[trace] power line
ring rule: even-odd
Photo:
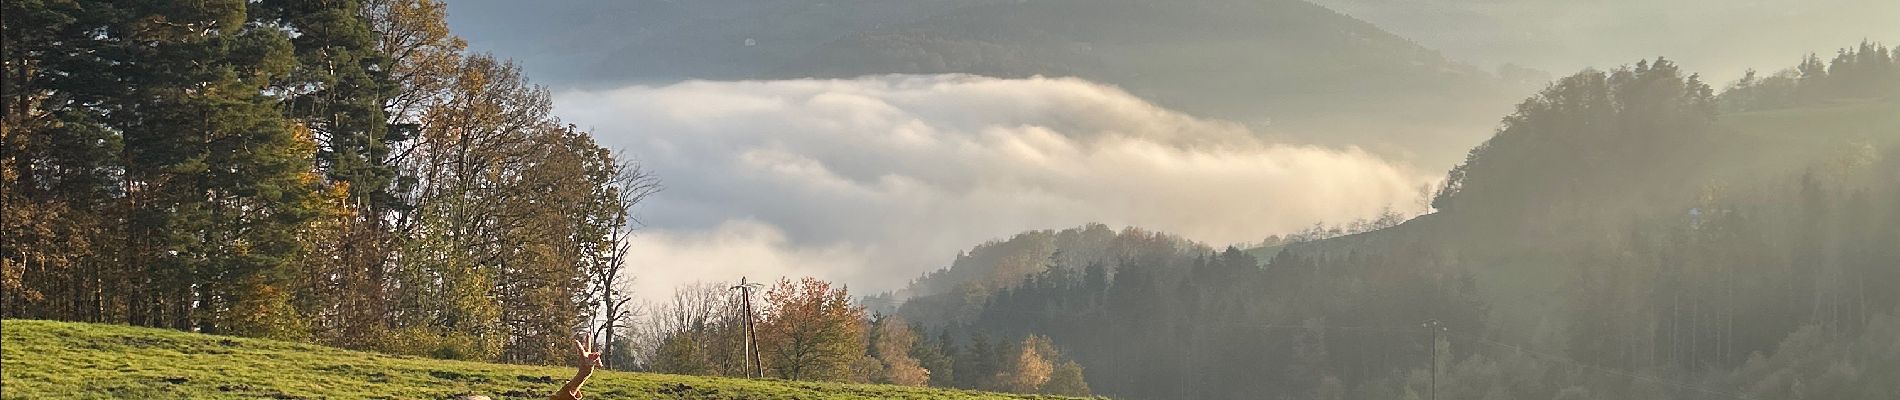
[[[754,343],[756,341],[751,298],[751,291],[762,285],[754,283],[748,283],[745,277],[741,277],[739,284],[730,288],[739,290],[742,301],[742,308],[744,315],[743,321],[745,333],[744,355],[754,371],[754,376],[758,378],[764,378],[763,368],[758,355],[758,350]]]
[[[1431,319],[1420,325],[1431,332],[1431,339],[1427,350],[1431,354],[1430,377],[1430,399],[1436,400],[1436,386],[1438,374],[1438,351],[1439,335],[1442,333],[1449,333],[1449,329],[1442,326],[1441,322],[1435,319]]]

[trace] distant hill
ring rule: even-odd
[[[1843,50],[1831,61],[1808,60],[1800,78],[1787,74],[1732,85],[1719,96],[1696,76],[1662,59],[1566,76],[1519,106],[1491,139],[1473,149],[1434,201],[1437,212],[1377,230],[1242,251],[1097,240],[1108,250],[1091,254],[1081,246],[1032,247],[1034,233],[977,247],[942,274],[984,289],[928,294],[898,308],[910,320],[997,336],[1044,333],[1087,369],[1097,392],[1124,398],[1230,398],[1266,392],[1299,398],[1401,398],[1427,391],[1427,363],[1440,360],[1440,398],[1678,398],[1685,389],[1722,398],[1888,398],[1900,389],[1890,377],[1900,372],[1900,293],[1887,290],[1900,282],[1900,104],[1900,58],[1886,48],[1867,44]],[[987,254],[1021,247],[1038,251],[1004,259]],[[973,279],[994,271],[1011,271],[1012,281]],[[1724,104],[1753,111],[1721,111]]]
[[[109,398],[274,399],[364,399],[375,398],[444,399],[463,394],[480,394],[499,399],[544,399],[574,373],[572,368],[491,364],[391,356],[286,342],[187,333],[171,330],[113,325],[6,319],[0,326],[0,349],[5,399],[105,399]],[[1051,396],[1032,396],[909,387],[721,378],[604,371],[596,373],[584,389],[587,398],[748,399],[1057,399]]]
[[[1605,242],[1655,240],[1667,235],[1680,235],[1694,223],[1745,211],[1749,229],[1785,229],[1781,233],[1753,240],[1790,240],[1771,247],[1797,246],[1787,235],[1804,226],[1791,204],[1803,185],[1842,185],[1825,202],[1836,208],[1850,201],[1863,202],[1900,192],[1900,180],[1867,180],[1877,175],[1900,176],[1900,100],[1861,100],[1774,110],[1726,114],[1718,120],[1723,143],[1694,153],[1678,153],[1677,171],[1654,171],[1660,178],[1619,183],[1628,190],[1591,194],[1577,200],[1601,209],[1512,221],[1498,221],[1496,216],[1478,215],[1488,209],[1429,215],[1389,229],[1253,252],[1283,252],[1324,260],[1345,260],[1357,254],[1415,247],[1454,249],[1460,268],[1472,271],[1492,307],[1494,325],[1514,330],[1535,330],[1544,317],[1571,307],[1566,298],[1550,294],[1564,291],[1580,261],[1578,251],[1600,251]],[[1853,218],[1895,217],[1895,208],[1863,203],[1853,205],[1877,211]],[[1833,221],[1809,221],[1814,224],[1838,224]],[[1678,185],[1683,181],[1701,183],[1696,185]],[[1868,240],[1900,239],[1864,237]]]
[[[1157,104],[1199,115],[1265,126],[1293,141],[1361,145],[1390,154],[1423,155],[1436,167],[1454,161],[1456,152],[1476,142],[1512,100],[1529,91],[1528,85],[1506,83],[1489,72],[1450,60],[1431,50],[1365,22],[1301,0],[931,0],[898,2],[834,0],[563,2],[559,12],[537,5],[477,0],[452,4],[451,16],[477,46],[522,60],[531,76],[556,88],[634,83],[661,84],[686,80],[841,78],[880,74],[966,73],[1000,77],[1074,76],[1122,87]]]
[[[1586,66],[1619,63],[1630,59],[1668,55],[1715,81],[1727,81],[1740,77],[1745,69],[1779,64],[1806,51],[1867,38],[1889,38],[1900,36],[1900,25],[1891,22],[1900,12],[1900,2],[1872,0],[1800,0],[1688,1],[1617,0],[1576,1],[1554,0],[1312,0],[1318,4],[1346,13],[1445,53],[1452,58],[1490,68],[1509,63],[1549,71],[1567,71]]]
[[[1175,235],[1130,227],[1117,231],[1101,224],[1089,224],[1080,227],[1057,230],[1038,230],[1021,233],[1004,240],[996,240],[977,245],[966,253],[962,253],[948,266],[925,274],[913,281],[894,300],[904,300],[898,312],[915,320],[936,322],[969,321],[980,311],[986,298],[997,291],[1017,286],[1033,276],[1045,274],[1050,267],[1058,265],[1073,269],[1075,273],[1100,273],[1103,280],[1113,268],[1126,261],[1177,263],[1189,261],[1184,255],[1212,252],[1212,248]]]
[[[724,80],[794,78],[802,76],[775,75],[788,62],[826,44],[853,33],[902,24],[963,7],[1005,0],[927,0],[905,1],[852,0],[579,0],[546,5],[505,0],[458,0],[450,4],[450,23],[478,49],[498,52],[522,62],[536,81],[559,88],[580,85],[661,84],[693,79]]]
[[[1045,0],[975,5],[940,13],[916,22],[852,33],[789,62],[768,76],[846,77],[882,73],[972,73],[1004,77],[1063,75],[1116,84],[1165,105],[1229,119],[1254,120],[1258,117],[1361,113],[1392,96],[1475,94],[1495,83],[1486,72],[1448,60],[1432,51],[1364,22],[1300,0],[1241,1],[1229,0],[1158,1],[1134,0]]]

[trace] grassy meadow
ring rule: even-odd
[[[278,341],[208,335],[129,326],[8,319],[0,324],[0,399],[259,399],[444,399],[463,394],[480,394],[499,399],[543,399],[573,374],[572,368],[478,363],[394,356]],[[591,399],[1056,399],[1052,397],[895,386],[738,379],[606,371],[597,372],[583,391]]]

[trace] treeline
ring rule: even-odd
[[[449,358],[533,363],[566,362],[568,337],[627,316],[625,296],[617,291],[634,204],[658,188],[657,179],[552,115],[547,91],[529,83],[510,62],[471,52],[446,26],[444,4],[433,0],[98,1],[34,0],[4,3],[4,124],[0,124],[0,196],[5,200],[1,266],[5,317],[124,323],[203,332],[311,341],[341,347]]]
[[[911,286],[915,296],[901,306],[899,314],[938,330],[941,343],[960,345],[966,356],[980,359],[988,337],[1046,336],[1086,371],[1095,392],[1130,398],[1224,398],[1280,395],[1302,398],[1392,386],[1391,369],[1427,365],[1429,337],[1414,327],[1428,315],[1462,326],[1477,325],[1485,312],[1468,274],[1413,268],[1434,258],[1425,248],[1350,256],[1351,268],[1320,268],[1329,261],[1285,253],[1269,262],[1232,248],[1220,251],[1170,235],[1129,228],[1118,232],[1098,224],[1057,231],[1034,231],[977,246],[946,269],[928,274]],[[1399,217],[1391,213],[1377,220],[1351,224],[1392,226]],[[950,288],[932,292],[931,284]],[[1354,327],[1334,333],[1334,326]],[[960,378],[965,366],[953,367]]]
[[[1478,325],[1485,311],[1468,276],[1411,267],[1411,263],[1426,259],[1420,251],[1355,256],[1351,267],[1322,268],[1322,261],[1286,253],[1262,266],[1263,261],[1231,247],[1215,253],[1196,248],[1151,247],[1137,250],[1117,244],[1116,251],[1135,250],[1113,261],[1071,265],[1050,256],[1043,270],[976,301],[980,309],[968,320],[931,320],[946,330],[993,336],[1046,335],[1079,363],[1098,392],[1128,398],[1227,398],[1244,397],[1329,398],[1378,379],[1388,379],[1393,368],[1426,365],[1429,336],[1413,328],[1426,315],[1463,326]],[[931,309],[957,293],[916,299],[904,306],[904,314],[939,315]],[[1334,331],[1335,326],[1354,327],[1347,331]]]
[[[901,294],[913,298],[956,292],[969,292],[976,295],[986,295],[992,291],[1017,284],[1025,276],[1047,268],[1051,261],[1071,265],[1105,262],[1135,256],[1137,252],[1161,252],[1185,249],[1212,250],[1207,247],[1177,236],[1134,228],[1128,228],[1118,232],[1102,224],[1091,224],[1080,227],[1060,230],[1039,230],[1020,233],[1006,240],[995,240],[980,244],[967,252],[960,252],[950,266],[925,273],[913,280]],[[970,304],[943,304],[941,312],[956,313],[955,318],[966,319],[973,310]],[[919,307],[915,301],[907,307]]]
[[[1893,92],[1827,94],[1808,103],[1819,111],[1736,117],[1721,112],[1732,91],[1718,95],[1701,79],[1660,58],[1606,71],[1587,71],[1560,79],[1505,118],[1499,132],[1450,173],[1434,204],[1438,212],[1362,234],[1289,243],[1265,261],[1233,248],[1216,252],[1197,245],[1142,247],[1101,234],[1092,240],[1039,246],[1034,234],[980,247],[958,261],[985,259],[931,275],[933,289],[903,304],[899,314],[934,327],[994,336],[1046,335],[1086,370],[1097,393],[1130,398],[1273,398],[1352,399],[1439,398],[1668,399],[1793,398],[1888,398],[1900,392],[1900,354],[1891,344],[1900,334],[1900,267],[1900,136],[1893,135]],[[1830,75],[1839,87],[1879,87],[1883,74]],[[1013,279],[992,280],[990,272],[1023,271],[1021,259],[1043,259]],[[1879,48],[1843,54],[1887,54]]]
[[[1018,340],[993,340],[981,332],[968,337],[967,345],[945,329],[933,338],[923,326],[893,315],[870,315],[850,298],[847,290],[813,278],[777,281],[749,306],[736,288],[721,284],[692,284],[677,288],[672,298],[649,308],[646,321],[619,345],[623,365],[664,373],[742,377],[763,376],[782,379],[834,381],[961,388],[1022,393],[1085,396],[1091,394],[1080,365],[1066,358],[1049,338],[1037,335],[1016,336]],[[746,310],[756,310],[752,326],[747,326]]]
[[[1900,93],[1900,53],[1875,42],[1863,42],[1857,47],[1840,49],[1832,59],[1825,61],[1819,56],[1810,54],[1797,66],[1762,78],[1752,69],[1740,80],[1731,85],[1722,95],[1721,104],[1726,111],[1754,111],[1789,107],[1836,99],[1886,98]]]
[[[1725,140],[1716,130],[1716,96],[1708,84],[1664,58],[1610,71],[1586,71],[1560,79],[1535,96],[1519,104],[1515,113],[1505,118],[1495,136],[1470,150],[1465,162],[1451,169],[1431,205],[1442,213],[1467,217],[1457,219],[1476,231],[1501,232],[1538,238],[1552,238],[1567,235],[1566,231],[1623,222],[1601,218],[1628,214],[1655,204],[1682,204],[1700,193],[1682,191],[1706,170],[1707,153]]]

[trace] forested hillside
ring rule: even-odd
[[[1587,71],[1559,79],[1504,120],[1497,134],[1451,171],[1431,214],[1382,229],[1319,240],[1298,238],[1263,260],[1236,249],[1211,251],[1193,244],[1140,250],[1128,244],[1110,244],[1104,258],[1073,254],[1080,246],[1046,246],[976,268],[961,263],[998,246],[980,247],[949,269],[922,280],[925,287],[942,286],[937,277],[964,276],[960,287],[912,300],[899,312],[939,329],[944,354],[972,356],[965,337],[1044,334],[1084,368],[1096,393],[1129,398],[1236,398],[1267,393],[1276,398],[1425,398],[1435,385],[1440,398],[1548,398],[1575,399],[1886,398],[1900,392],[1900,297],[1885,289],[1900,281],[1900,95],[1900,68],[1891,51],[1871,42],[1764,80],[1745,80],[1721,92],[1662,58],[1606,71]],[[1045,261],[1005,285],[969,272],[1005,271],[1036,257]],[[950,314],[940,304],[979,305]]]

